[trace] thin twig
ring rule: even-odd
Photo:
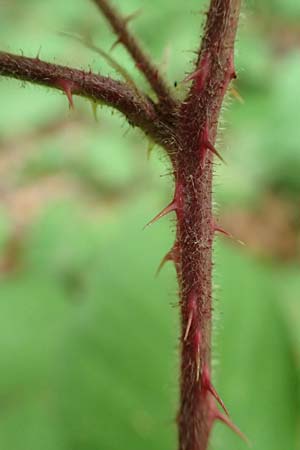
[[[127,24],[128,26],[128,19],[122,17],[115,8],[111,5],[109,0],[94,0],[94,1],[108,21],[118,37],[118,42],[123,44],[135,62],[137,67],[145,77],[160,101],[164,104],[175,107],[176,103],[172,96],[168,87],[158,69],[151,61],[147,54],[142,49],[138,41],[134,35],[128,31]]]
[[[61,32],[60,35],[62,36],[71,38],[77,41],[90,50],[95,52],[99,55],[119,74],[120,74],[124,81],[125,81],[138,93],[138,89],[133,79],[127,70],[114,58],[108,53],[101,48],[95,45],[89,36],[85,37],[78,35],[70,33],[65,32]]]

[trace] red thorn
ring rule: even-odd
[[[186,83],[190,81],[194,80],[201,74],[202,70],[201,68],[199,69],[198,69],[185,77],[182,81],[182,83]]]
[[[230,418],[223,414],[219,411],[218,410],[215,414],[215,420],[219,420],[229,427],[232,431],[236,433],[250,448],[251,446],[249,439],[245,436],[245,434],[241,432],[239,428],[230,420]]]
[[[198,92],[202,90],[206,82],[209,70],[210,64],[210,56],[209,52],[206,52],[203,56],[200,62],[198,69],[197,69],[192,73],[186,77],[184,78],[183,83],[186,83],[192,80],[195,81],[195,87]]]
[[[69,107],[70,109],[74,109],[74,104],[72,94],[73,89],[74,91],[74,84],[72,81],[64,79],[59,79],[56,81],[56,85],[63,90],[63,91],[67,97],[69,103]]]
[[[208,124],[206,124],[203,130],[200,135],[200,165],[202,169],[204,168],[206,156],[207,154],[207,150],[209,150],[216,156],[225,164],[227,164],[226,163],[220,154],[214,146],[210,141],[209,139]]]
[[[157,277],[164,266],[166,262],[170,261],[174,261],[175,262],[174,248],[172,248],[164,257],[159,265],[159,266],[156,272],[156,275]]]
[[[208,126],[207,123],[204,127],[203,131],[201,132],[200,143],[200,162],[202,169],[204,166],[207,153],[207,150],[211,151],[214,155],[220,159],[224,164],[226,164],[225,160],[223,158],[210,141],[209,137],[209,133]]]
[[[204,141],[204,144],[206,147],[208,149],[216,156],[225,164],[226,164],[225,160],[223,158],[213,145],[210,141],[206,141],[205,143]]]
[[[228,232],[222,228],[216,223],[214,219],[212,221],[212,229],[214,233],[217,232],[218,232],[225,235],[226,236],[232,238],[232,235]]]
[[[179,212],[182,211],[183,207],[183,187],[180,181],[178,180],[177,179],[176,184],[174,198],[174,200],[176,204],[176,206]]]
[[[186,329],[184,337],[184,341],[186,341],[188,337],[191,327],[193,320],[195,317],[197,310],[196,295],[194,291],[192,291],[189,297],[188,301],[188,305],[189,315]],[[200,344],[200,336],[198,336],[199,342]]]
[[[214,232],[218,232],[225,235],[226,236],[232,238],[232,235],[228,232],[222,228],[216,225],[215,227],[214,225]]]
[[[207,390],[215,399],[223,409],[227,416],[229,416],[229,413],[224,403],[215,389],[211,382],[211,378],[209,372],[208,366],[204,366],[202,373],[202,385],[203,389]]]
[[[214,233],[217,232],[221,233],[222,234],[231,239],[232,239],[239,244],[244,246],[246,245],[245,242],[242,241],[234,238],[232,234],[228,232],[224,229],[218,225],[217,225],[215,221],[213,220],[212,228]]]
[[[149,222],[145,225],[144,229],[149,226],[153,224],[161,218],[173,211],[176,211],[177,207],[177,204],[175,198],[172,202],[159,213]]]

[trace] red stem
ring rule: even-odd
[[[181,330],[181,355],[180,408],[178,416],[179,438],[179,450],[207,450],[210,434],[214,421],[220,418],[214,397],[220,402],[211,382],[211,338],[212,306],[212,249],[214,234],[214,222],[212,214],[212,178],[213,146],[216,136],[218,120],[223,99],[231,79],[235,77],[233,62],[233,48],[239,14],[240,0],[212,0],[207,17],[205,32],[196,67],[192,85],[188,95],[181,108],[178,129],[180,146],[177,153],[175,172],[176,176],[177,234],[176,240],[177,258],[177,267],[180,284]]]
[[[110,6],[108,0],[94,0],[110,22],[120,41],[128,50],[158,96],[159,103],[155,104],[147,97],[123,83],[91,73],[43,62],[36,58],[27,58],[0,52],[0,75],[7,76],[59,89],[65,92],[72,106],[72,94],[80,95],[96,101],[101,101],[121,111],[133,125],[137,125],[165,148],[173,165],[176,185],[174,199],[154,220],[174,210],[177,215],[177,232],[175,245],[162,262],[170,260],[175,262],[180,288],[181,326],[181,351],[180,406],[178,416],[179,450],[207,450],[210,433],[215,420],[219,420],[238,431],[228,418],[217,409],[216,402],[227,412],[211,381],[212,259],[212,249],[214,234],[217,229],[212,214],[212,172],[214,155],[220,156],[214,146],[221,106],[230,81],[236,77],[233,62],[233,50],[240,9],[240,0],[211,0],[203,38],[194,72],[184,80],[193,83],[185,100],[179,108],[176,101],[172,99],[166,86],[155,66],[150,62],[126,27],[127,22]]]

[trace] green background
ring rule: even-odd
[[[144,224],[171,199],[172,191],[168,164],[161,150],[155,148],[147,161],[147,140],[137,131],[129,129],[124,119],[106,108],[99,109],[96,123],[88,101],[75,98],[75,112],[69,112],[66,97],[55,91],[0,78],[0,267],[0,450],[151,450],[176,448],[175,420],[178,401],[178,314],[175,273],[171,265],[166,266],[159,278],[155,278],[156,267],[173,242],[175,223],[166,219],[143,231]],[[246,246],[218,237],[215,246],[215,292],[214,379],[234,421],[249,438],[254,450],[300,450],[299,396],[300,376],[300,314],[299,301],[300,279],[300,178],[299,119],[300,89],[300,3],[295,0],[250,0],[244,3],[236,51],[236,64],[239,77],[236,86],[245,102],[241,103],[229,95],[224,109],[218,147],[228,162],[227,166],[216,165],[215,193],[216,213],[231,226],[236,226],[238,213],[251,218],[264,213],[268,195],[294,209],[292,255],[266,248],[263,238],[256,247],[250,244],[258,232],[253,220],[242,229],[237,226],[237,238],[245,240]],[[90,0],[71,1],[11,0],[0,2],[0,49],[44,59],[119,77],[100,57],[61,32],[89,36],[107,52],[115,39]],[[131,25],[174,86],[192,68],[193,50],[197,50],[205,3],[198,0],[179,1],[169,0],[115,0],[125,14],[141,8],[141,14]],[[247,446],[219,423],[215,428],[211,448],[218,450],[241,450]],[[123,50],[117,47],[112,54],[132,75],[140,87],[148,88]],[[260,225],[268,237],[267,225],[276,228],[277,216],[271,218],[268,206],[265,221]],[[288,241],[283,232],[276,241],[277,246]],[[175,90],[181,98],[185,92],[180,84]]]

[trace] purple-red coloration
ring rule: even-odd
[[[186,77],[182,82],[186,83],[192,80],[194,81],[194,85],[193,87],[197,93],[202,91],[206,83],[209,71],[210,61],[210,53],[206,52],[202,59],[201,59],[199,67],[192,73]]]
[[[160,272],[166,263],[170,261],[174,262],[175,266],[175,268],[178,262],[178,256],[177,254],[176,243],[171,250],[166,254],[159,265],[159,266],[156,272],[156,276],[158,276]]]
[[[175,199],[173,199],[171,203],[168,205],[160,212],[150,221],[146,224],[144,228],[148,227],[148,226],[152,225],[160,219],[171,212],[176,211],[177,209],[177,204]]]
[[[202,374],[201,379],[202,389],[204,393],[209,392],[215,399],[223,409],[227,416],[229,416],[229,414],[227,408],[212,384],[211,379],[210,373],[208,368],[205,364],[202,370]]]
[[[57,87],[61,89],[65,94],[67,97],[69,103],[69,107],[70,109],[74,109],[73,94],[74,90],[75,92],[76,87],[75,83],[69,80],[63,79],[57,79],[56,82]]]
[[[205,124],[204,128],[200,134],[200,162],[201,168],[204,168],[207,152],[210,151],[216,156],[224,163],[225,163],[224,159],[216,149],[209,139],[209,129],[207,124]]]
[[[232,235],[224,229],[218,225],[214,219],[212,221],[212,227],[213,233],[219,232],[220,233],[228,237],[232,238]]]
[[[163,147],[170,159],[175,182],[175,191],[173,201],[147,225],[175,210],[177,222],[175,245],[162,261],[160,268],[166,261],[174,260],[179,284],[181,325],[180,402],[178,416],[179,450],[207,450],[213,423],[217,420],[222,421],[239,434],[243,435],[228,418],[218,410],[215,400],[227,411],[211,382],[212,278],[212,246],[215,232],[220,232],[230,237],[232,236],[216,224],[212,214],[212,193],[213,155],[223,160],[215,147],[219,117],[223,100],[231,80],[236,77],[234,66],[234,46],[241,0],[211,0],[202,41],[193,73],[183,81],[193,81],[184,100],[177,99],[156,66],[144,51],[135,36],[128,31],[127,22],[111,4],[109,0],[93,0],[108,21],[117,36],[117,43],[121,43],[128,51],[137,67],[144,76],[155,94],[155,99],[125,83],[93,73],[44,62],[37,59],[0,52],[0,75],[7,76],[62,90],[67,96],[70,106],[73,107],[72,93],[96,102],[100,102],[112,107],[124,114],[130,124],[141,128],[149,139]]]

